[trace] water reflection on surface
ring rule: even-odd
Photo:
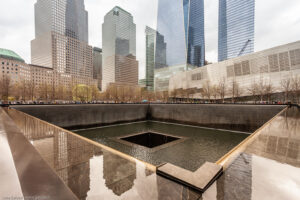
[[[269,200],[279,200],[283,199],[298,200],[300,195],[300,113],[298,108],[290,108],[261,129],[254,141],[233,162],[224,172],[222,176],[202,195],[183,186],[161,177],[148,169],[145,164],[137,161],[130,161],[126,159],[85,141],[63,130],[14,110],[9,110],[10,115],[46,161],[52,166],[63,180],[80,199],[191,199],[214,200]]]
[[[158,165],[167,162],[191,171],[196,171],[201,165],[207,161],[211,162],[215,162],[250,135],[244,133],[213,129],[207,129],[194,126],[188,126],[177,124],[163,123],[151,121],[146,122],[143,122],[126,124],[97,128],[75,131],[80,135],[100,143],[144,161],[154,165]],[[153,148],[147,148],[140,145],[136,145],[132,143],[129,145],[117,138],[122,138],[134,135],[144,132],[151,132],[168,135],[169,136],[181,139]]]
[[[137,161],[131,161],[109,151],[101,148],[77,137],[68,132],[15,110],[9,108],[8,112],[18,126],[27,138],[51,167],[54,169],[64,182],[74,193],[80,199],[198,199],[200,194],[190,190],[183,186],[166,179],[158,176],[152,171],[150,171],[144,163]]]
[[[224,173],[210,189],[203,194],[203,200],[209,199],[228,200],[236,199],[251,200],[257,199],[272,200],[299,200],[300,194],[300,113],[298,108],[290,108],[272,121],[261,130],[257,138],[246,148],[245,152],[239,155]]]

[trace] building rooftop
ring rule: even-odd
[[[98,47],[93,47],[93,51],[102,52],[102,49]]]
[[[23,59],[17,54],[13,51],[6,49],[4,49],[0,48],[0,58],[10,59],[19,61],[21,62],[25,62],[24,59]]]
[[[126,13],[131,16],[131,15],[132,14],[118,6],[116,6],[111,10],[116,11],[120,10]]]

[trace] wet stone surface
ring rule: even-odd
[[[177,200],[188,199],[195,200],[200,198],[201,194],[172,181],[159,176],[144,163],[135,160],[131,160],[83,140],[64,130],[50,125],[46,123],[22,114],[17,111],[9,110],[10,115],[24,134],[24,140],[28,140],[38,152],[38,154],[46,161],[49,166],[43,168],[49,170],[53,169],[63,181],[79,199],[143,199],[147,200],[160,199],[173,199]],[[45,189],[39,191],[39,188],[30,188],[38,194],[42,191],[45,195]],[[55,199],[71,199],[69,198],[52,198]],[[26,188],[22,188],[23,192],[26,192]],[[21,182],[23,175],[19,176]],[[25,153],[28,149],[22,149]],[[29,175],[34,177],[34,173]],[[46,182],[48,177],[44,177]],[[53,187],[59,187],[54,185]]]
[[[19,146],[28,140],[48,164],[79,199],[172,199],[231,200],[255,200],[259,199],[270,200],[299,200],[300,192],[300,110],[296,108],[291,108],[275,118],[260,131],[254,140],[229,166],[218,180],[209,187],[207,191],[201,194],[179,184],[159,176],[147,168],[146,164],[136,161],[131,161],[79,138],[63,130],[10,109],[8,113],[25,137],[23,142],[15,142],[15,138],[23,138],[16,135],[21,133],[15,128],[7,128],[8,126],[12,127],[13,123],[8,119],[0,115],[0,124],[3,148],[8,144],[12,150],[18,151]],[[35,170],[30,179],[24,178],[28,171],[17,170],[19,182],[29,181],[33,183],[37,180],[35,174],[41,173],[39,169],[40,165],[35,162],[43,160],[33,155],[28,166],[34,165]],[[24,163],[16,162],[16,159],[23,159],[12,155],[0,157],[7,164],[13,157],[15,166],[18,170],[25,167]],[[45,188],[28,188],[33,196],[41,193],[45,194]],[[41,180],[50,185],[54,182],[49,181],[49,177],[45,176]],[[187,155],[191,152],[183,150],[175,152],[180,155]],[[27,187],[21,184],[22,193],[26,194]],[[173,128],[178,135],[181,131],[179,127]],[[28,145],[21,151],[28,153]],[[49,170],[47,166],[43,166],[43,171]],[[11,195],[16,190],[12,187]],[[107,142],[106,138],[102,138],[103,142]],[[56,185],[58,189],[63,187]],[[228,140],[222,139],[223,143]],[[3,172],[3,165],[0,170]]]

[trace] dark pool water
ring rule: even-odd
[[[193,171],[197,169],[206,161],[215,162],[250,135],[242,133],[195,127],[176,124],[172,124],[149,121],[143,122],[111,126],[98,128],[73,131],[83,136],[113,148],[130,155],[136,158],[152,164],[157,165],[168,162],[186,169]],[[147,132],[152,132],[159,133],[175,137],[181,139],[153,148],[149,148],[122,140],[121,138]]]

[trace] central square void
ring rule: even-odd
[[[122,140],[143,146],[150,148],[153,148],[164,144],[178,140],[179,138],[161,134],[157,133],[149,132],[145,132],[147,133],[143,133],[136,135],[130,136],[122,138],[119,138]]]

